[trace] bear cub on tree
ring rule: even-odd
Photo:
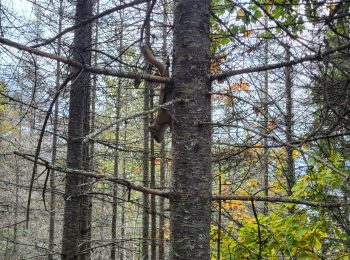
[[[161,143],[164,137],[165,132],[168,127],[171,127],[172,119],[170,112],[167,108],[160,108],[157,113],[157,115],[155,119],[149,127],[151,132],[152,136],[156,142]],[[141,48],[141,52],[146,62],[156,67],[159,73],[163,77],[169,77],[169,58],[166,64],[156,59],[153,54],[149,46],[143,45]],[[171,83],[161,84],[160,90],[159,101],[159,105],[161,105],[172,100],[173,98],[173,87]]]

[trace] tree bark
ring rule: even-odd
[[[118,188],[116,183],[114,183],[113,185],[113,189],[112,218],[112,241],[111,256],[111,260],[115,260],[117,255],[116,248],[117,228],[118,201],[117,196],[118,198]],[[117,178],[119,177],[119,153],[118,149],[115,150],[114,159],[114,177]],[[116,101],[116,118],[118,119],[120,116],[120,98],[121,84],[119,79],[118,85]],[[120,130],[119,125],[116,125],[115,130],[115,143],[119,145]]]
[[[286,114],[285,118],[287,143],[289,144],[293,143],[293,112],[292,107],[293,103],[292,94],[292,78],[291,73],[292,75],[292,67],[286,67],[285,69],[286,103]],[[287,193],[290,197],[292,194],[292,188],[295,183],[294,163],[293,156],[293,150],[291,147],[287,147],[287,167],[286,171],[287,187]],[[286,62],[289,62],[291,58],[291,55],[289,46],[286,46]]]
[[[142,234],[142,260],[148,260],[149,256],[149,245],[148,241],[149,237],[149,196],[147,193],[143,193],[143,201]],[[149,187],[149,131],[148,126],[149,128],[149,122],[148,115],[145,115],[143,120],[144,130],[144,141],[143,146],[144,144],[143,153],[143,187]],[[149,93],[150,83],[146,82],[145,81],[144,100],[144,110],[146,111],[149,106]]]
[[[165,201],[164,197],[159,197],[159,210],[160,214],[159,219],[159,241],[158,256],[159,260],[164,260],[165,258],[165,244],[164,240],[165,232],[165,219],[164,215],[165,209]],[[164,139],[161,144],[160,153],[161,160],[160,165],[160,185],[161,189],[164,189],[165,185],[165,168],[166,164],[165,157],[166,153],[165,152],[165,144]]]
[[[116,183],[114,183],[113,185],[113,189],[112,218],[112,226],[111,230],[112,234],[111,260],[115,260],[117,256],[116,245],[117,232],[117,228],[118,202],[118,188]],[[116,102],[115,108],[116,118],[117,121],[120,117],[120,112],[121,104],[120,106],[121,98],[121,80],[119,77],[117,85]],[[114,177],[117,178],[119,177],[119,153],[118,149],[115,150],[114,159]],[[119,145],[120,135],[120,128],[118,124],[115,127],[115,141],[116,145]],[[123,34],[122,36],[123,27],[121,23],[120,29],[121,31],[121,35],[119,39],[119,49],[118,47],[120,54],[122,51],[122,44]]]
[[[159,235],[158,259],[161,260],[165,260],[165,243],[164,239],[165,235],[165,219],[164,215],[165,211],[165,200],[163,197],[159,197],[159,230],[158,237]],[[166,61],[167,57],[167,29],[168,17],[167,13],[168,5],[167,0],[163,0],[163,23],[162,36],[163,40],[162,45],[162,51],[163,61]],[[165,172],[166,163],[165,158],[166,154],[165,147],[165,140],[163,139],[161,143],[160,152],[160,159],[161,157],[159,174],[160,176],[160,188],[164,190],[165,184],[165,178],[166,170]]]
[[[75,175],[69,174],[66,176],[65,193],[64,224],[63,228],[62,251],[62,259],[87,259],[89,256],[85,254],[80,255],[81,250],[87,249],[89,245],[90,229],[90,224],[89,224],[91,205],[85,193],[88,187],[86,178]],[[89,95],[89,90],[91,82],[91,73],[83,71],[73,82],[70,92],[69,116],[68,131],[67,168],[74,169],[87,169],[88,165],[87,157],[88,145],[82,146],[82,138],[88,131],[87,111]],[[89,65],[91,65],[91,54],[89,50],[92,42],[92,26],[90,23],[80,27],[75,30],[72,55],[74,61]],[[75,18],[76,24],[92,16],[92,0],[77,0]],[[80,70],[73,66],[72,71],[76,73]]]
[[[125,201],[127,197],[127,194],[124,194],[124,195],[121,207],[122,207],[121,218],[121,242],[120,247],[121,245],[120,256],[120,260],[124,260],[124,256],[127,260],[128,259],[126,254],[127,250],[123,250],[127,248],[124,243],[126,230],[125,211]],[[127,179],[126,166],[126,159],[125,154],[123,158],[122,172],[122,176],[125,181]],[[125,126],[124,133],[124,138],[123,140],[125,144],[127,141],[127,126]]]
[[[49,251],[48,260],[53,260],[54,254],[52,254],[54,247],[55,224],[56,214],[56,196],[55,191],[56,183],[55,171],[52,169],[50,177],[50,189],[51,193],[50,193],[49,226]],[[59,102],[59,98],[57,98],[54,109],[53,128],[52,152],[52,156],[51,160],[53,166],[56,162],[57,152],[57,142],[58,120]],[[62,30],[63,10],[63,0],[60,0],[59,11],[59,21],[58,30],[59,34]],[[58,91],[60,84],[60,63],[58,60],[56,63],[56,91]],[[61,53],[61,38],[58,38],[58,47],[57,54],[60,55]]]
[[[148,242],[149,236],[149,194],[143,193],[142,231],[142,260],[149,260],[149,240]],[[143,172],[143,187],[149,187],[149,158],[150,154],[149,149],[150,138],[149,125],[149,116],[145,114],[143,121],[143,134],[144,138],[143,147],[143,168],[142,166]],[[144,103],[143,110],[146,111],[149,109],[150,97],[150,89],[151,85],[149,81],[145,81],[144,86]],[[150,23],[145,27],[146,33],[145,35],[146,45],[150,47]],[[150,72],[150,66],[147,66],[146,72]],[[147,6],[147,10],[151,9],[150,8],[150,4],[148,2]]]
[[[156,204],[155,195],[152,194],[151,197],[151,250],[151,260],[156,260],[157,254],[157,234],[156,217],[157,219],[156,212]],[[151,138],[150,147],[150,155],[151,159],[150,172],[150,188],[154,189],[155,187],[155,143],[153,138]],[[154,95],[154,91],[152,87],[151,86],[150,93],[150,109],[154,108],[154,103],[153,99]],[[153,114],[151,114],[151,121],[155,120],[154,119]]]
[[[170,201],[171,240],[170,259],[199,259],[204,260],[210,258],[210,244],[211,198],[211,128],[210,124],[200,122],[211,122],[211,104],[209,92],[211,88],[209,71],[210,55],[209,51],[210,41],[210,0],[178,0],[173,2],[175,6],[174,19],[174,59],[173,63],[174,97],[191,101],[174,105],[173,118],[173,179],[172,194]]]
[[[264,196],[268,196],[269,192],[268,187],[269,189],[269,159],[268,155],[269,151],[268,144],[268,138],[265,136],[263,139],[263,144],[264,150],[263,148],[262,164],[263,178],[263,182]],[[269,93],[268,95],[269,89],[269,76],[268,71],[264,71],[264,79],[263,100],[264,120],[263,124],[265,131],[267,131],[269,126],[269,112],[268,101]],[[264,65],[267,66],[269,61],[269,58],[268,39],[265,39],[264,48]],[[264,202],[263,209],[263,211],[264,215],[268,215],[268,202]],[[268,26],[268,19],[269,18],[265,17],[265,27],[267,30]]]

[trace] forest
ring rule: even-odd
[[[129,259],[158,260],[295,259],[350,259],[350,0],[46,0],[0,0],[0,259],[124,260]]]

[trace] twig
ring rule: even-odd
[[[174,100],[167,102],[152,109],[151,110],[138,112],[134,114],[120,118],[114,122],[104,127],[99,130],[89,134],[86,136],[84,138],[82,142],[83,143],[85,143],[109,129],[114,126],[131,119],[150,114],[155,113],[161,108],[165,108],[170,106],[176,103],[183,102],[185,101],[181,99],[174,99]]]
[[[109,177],[105,175],[88,171],[71,169],[52,165],[47,161],[39,157],[38,165],[44,166],[50,169],[55,171],[69,174],[73,174],[86,177],[93,178],[97,180],[104,180],[119,184],[126,187],[136,191],[139,191],[144,193],[156,195],[167,198],[169,197],[170,193],[169,191],[154,189],[149,188],[133,184],[125,179]],[[19,153],[21,152],[14,151],[14,154],[32,162],[34,162],[34,155]]]
[[[272,64],[262,66],[247,68],[236,70],[234,70],[226,71],[220,74],[211,76],[211,80],[217,80],[215,79],[221,80],[232,76],[250,73],[270,70],[296,65],[304,62],[311,61],[321,60],[326,56],[328,56],[336,52],[347,49],[350,47],[350,43],[346,43],[346,44],[340,46],[336,48],[331,49],[327,51],[313,55],[309,55],[299,59],[291,60],[291,61]]]
[[[144,31],[147,25],[149,24],[150,20],[151,14],[156,3],[156,0],[152,0],[152,2],[148,10],[147,11],[145,19],[141,29],[141,34],[140,41],[143,42],[144,35]]]
[[[132,2],[125,4],[120,5],[102,12],[83,21],[72,26],[68,28],[67,28],[55,36],[51,38],[46,40],[42,43],[32,46],[32,48],[37,48],[51,43],[65,34],[75,29],[92,22],[98,19],[117,11],[140,4],[152,1],[150,0],[137,0]]]
[[[257,213],[254,203],[254,202],[253,198],[251,201],[253,213],[256,220],[258,231],[259,248],[258,259],[262,259],[262,244],[261,233],[260,224]]]
[[[124,78],[135,79],[143,79],[154,82],[165,83],[170,83],[171,81],[170,79],[146,73],[141,73],[143,74],[129,72],[119,71],[111,69],[94,67],[74,61],[58,55],[46,52],[33,48],[29,47],[7,39],[0,37],[0,43],[20,50],[35,54],[42,57],[48,58],[54,60],[59,61],[65,64],[76,67],[81,68],[88,72],[92,72],[98,74],[106,75]]]
[[[250,201],[252,200],[257,201],[265,201],[273,203],[288,203],[304,205],[312,207],[328,208],[332,208],[345,206],[350,205],[350,203],[346,203],[338,201],[338,202],[327,203],[321,202],[316,202],[298,199],[294,199],[283,197],[272,197],[256,196],[252,196],[230,195],[214,195],[212,199],[213,201],[226,200]]]
[[[27,211],[26,216],[27,223],[26,225],[28,229],[29,216],[30,214],[30,209],[32,190],[36,173],[37,171],[37,164],[40,153],[41,147],[47,123],[52,111],[54,105],[61,92],[67,85],[74,75],[75,74],[71,73],[67,77],[64,82],[60,85],[53,99],[50,104],[49,108],[47,111],[41,131],[36,149],[33,168],[32,173],[29,189],[27,204]],[[82,71],[81,69],[77,77],[79,77]]]

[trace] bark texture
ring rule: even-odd
[[[85,249],[88,245],[84,239],[88,239],[90,235],[88,225],[90,211],[87,198],[84,198],[83,191],[79,186],[82,182],[87,182],[86,178],[82,178],[77,175],[68,174],[66,177],[65,194],[65,202],[62,247],[62,259],[85,259],[89,257],[85,254],[79,255],[82,245]],[[87,115],[87,99],[91,82],[91,73],[83,71],[73,82],[71,86],[70,95],[68,134],[67,167],[71,169],[80,169],[87,168],[87,161],[84,162],[82,139],[87,130],[86,124],[88,124]],[[73,60],[87,65],[91,65],[91,55],[89,49],[91,46],[91,30],[91,24],[87,24],[76,29],[74,39],[72,50]],[[77,24],[92,16],[92,0],[77,0],[75,18]],[[80,69],[73,67],[72,72],[78,72]]]
[[[269,156],[268,139],[266,135],[263,139],[263,144],[264,148],[263,153],[262,162],[263,182],[264,196],[268,197],[269,193]],[[268,105],[269,99],[269,72],[265,71],[264,77],[263,98],[263,105],[264,117],[263,128],[267,131],[269,124],[269,103]],[[266,38],[264,46],[264,65],[267,66],[269,62],[269,42]],[[264,215],[268,215],[268,202],[264,202],[263,211]],[[268,28],[268,20],[266,16],[265,21],[265,28]]]
[[[286,97],[286,114],[285,118],[286,132],[287,141],[289,144],[293,143],[293,109],[292,88],[293,84],[292,79],[292,67],[286,67],[285,70]],[[293,150],[291,147],[287,147],[287,167],[286,171],[287,187],[287,193],[290,197],[292,194],[292,189],[295,182],[294,160],[293,157]],[[286,50],[286,62],[289,62],[291,58],[290,48],[287,45]]]
[[[173,64],[174,98],[188,99],[190,101],[174,105],[173,138],[173,178],[172,195],[170,199],[171,238],[170,259],[199,259],[204,260],[210,258],[210,239],[211,201],[211,128],[207,122],[211,122],[210,98],[208,94],[210,90],[209,69],[209,50],[210,40],[209,36],[210,18],[210,0],[178,0],[173,2],[175,6],[174,21],[174,59]]]
[[[143,144],[143,159],[142,157],[143,164],[142,168],[143,172],[143,187],[149,187],[149,169],[150,143],[149,120],[149,116],[145,115],[143,119],[143,135],[144,139]],[[143,192],[143,199],[142,222],[142,260],[149,260],[149,199],[149,195]],[[144,101],[143,108],[146,112],[149,108],[151,83],[145,80],[144,87]],[[147,24],[145,28],[145,41],[147,46],[150,46],[150,24]],[[150,10],[150,3],[147,3],[147,10]],[[150,72],[150,66],[147,66],[146,72]]]

